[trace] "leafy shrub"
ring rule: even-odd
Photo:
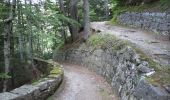
[[[8,79],[12,77],[7,74],[5,73],[0,73],[0,79]]]

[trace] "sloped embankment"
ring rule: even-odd
[[[44,100],[54,93],[55,91],[59,86],[63,79],[63,70],[62,66],[55,62],[51,61],[46,61],[41,59],[35,58],[34,61],[34,63],[37,69],[44,75],[47,75],[43,78],[42,78],[35,82],[30,84],[27,84],[15,89],[8,92],[0,93],[0,100]]]
[[[134,100],[138,99],[149,100],[169,100],[170,96],[169,86],[170,82],[168,80],[169,76],[170,76],[167,70],[161,69],[161,66],[153,62],[150,58],[145,55],[139,50],[135,49],[128,41],[123,41],[111,35],[102,35],[99,34],[91,36],[87,43],[81,45],[77,48],[72,48],[61,50],[55,55],[55,59],[59,61],[67,61],[73,63],[80,64],[87,67],[92,70],[101,75],[110,83],[113,89],[117,94],[120,99],[121,100]],[[160,74],[158,75],[159,72],[166,73],[166,75],[162,75]],[[154,78],[156,74],[157,75],[162,77],[160,77]]]

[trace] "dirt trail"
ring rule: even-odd
[[[133,43],[145,53],[151,57],[156,61],[163,65],[168,66],[170,66],[170,41],[166,40],[165,40],[158,38],[158,35],[151,32],[145,31],[139,29],[127,28],[119,26],[112,26],[108,24],[106,23],[108,22],[94,22],[92,23],[91,24],[91,28],[96,30],[100,30],[103,33],[107,33],[112,34],[122,39],[131,41]]]
[[[62,85],[58,91],[48,100],[52,100],[50,99],[55,100],[116,100],[114,96],[112,95],[113,93],[110,86],[101,76],[97,75],[93,72],[91,72],[87,69],[83,67],[77,65],[67,64],[62,64],[64,65],[65,77],[64,81]]]

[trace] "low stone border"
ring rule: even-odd
[[[50,95],[52,95],[59,86],[63,79],[63,74],[64,74],[62,66],[61,66],[58,64],[54,62],[52,62],[48,63],[54,66],[49,75],[45,78],[41,79],[38,81],[31,84],[24,85],[9,92],[0,93],[0,100],[43,100],[47,99]]]

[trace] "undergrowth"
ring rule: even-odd
[[[119,50],[123,48],[127,45],[128,42],[124,41],[123,41],[119,39],[115,36],[108,34],[94,34],[96,35],[92,35],[88,40],[88,43],[86,44],[90,44],[89,45],[94,47],[95,48],[105,48],[103,49],[107,48],[111,48],[113,50]]]

